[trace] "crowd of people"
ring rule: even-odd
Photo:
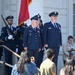
[[[43,23],[41,19],[41,16],[39,14],[32,17],[31,20],[31,24],[29,27],[28,25],[23,23],[15,28],[15,27],[11,26],[13,25],[13,21],[14,17],[13,16],[9,16],[5,19],[8,26],[6,28],[6,26],[2,28],[1,33],[1,38],[3,42],[2,44],[6,46],[15,52],[19,54],[21,54],[19,59],[17,63],[14,65],[13,69],[7,66],[6,67],[6,75],[39,75],[37,74],[42,75],[57,75],[57,69],[58,69],[57,67],[59,51],[60,47],[62,46],[63,54],[63,56],[64,68],[61,69],[60,74],[61,75],[74,75],[74,55],[75,53],[70,51],[71,50],[73,50],[74,52],[75,46],[75,45],[73,41],[73,37],[71,36],[68,37],[68,39],[67,43],[62,45],[62,35],[61,30],[61,26],[58,22],[57,24],[57,18],[59,13],[57,12],[51,12],[49,15],[51,21],[46,23],[43,26]],[[7,50],[4,47],[5,61],[6,63],[11,64],[12,64],[12,53]],[[45,59],[43,58],[45,55]]]

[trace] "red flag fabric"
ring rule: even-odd
[[[20,10],[19,14],[18,23],[19,26],[23,23],[29,19],[29,13],[28,8],[29,4],[33,1],[31,0],[21,0]]]
[[[28,4],[30,4],[32,1],[33,0],[28,0]]]

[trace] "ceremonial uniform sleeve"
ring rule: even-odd
[[[4,27],[3,27],[1,31],[1,37],[4,42],[7,38],[6,33],[6,31]]]
[[[28,37],[28,28],[25,28],[23,36],[23,39],[24,47],[27,47],[27,43],[28,39],[27,41]]]
[[[47,44],[47,30],[48,32],[47,28],[47,24],[44,24],[43,31],[43,38],[44,44]]]

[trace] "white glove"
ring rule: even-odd
[[[13,38],[12,34],[11,36],[10,34],[8,37],[9,40]]]

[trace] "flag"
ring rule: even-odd
[[[28,5],[31,4],[32,0],[28,0]]]
[[[19,14],[18,23],[19,26],[23,23],[29,19],[29,13],[28,8],[29,4],[33,1],[31,0],[21,0],[20,10]]]

